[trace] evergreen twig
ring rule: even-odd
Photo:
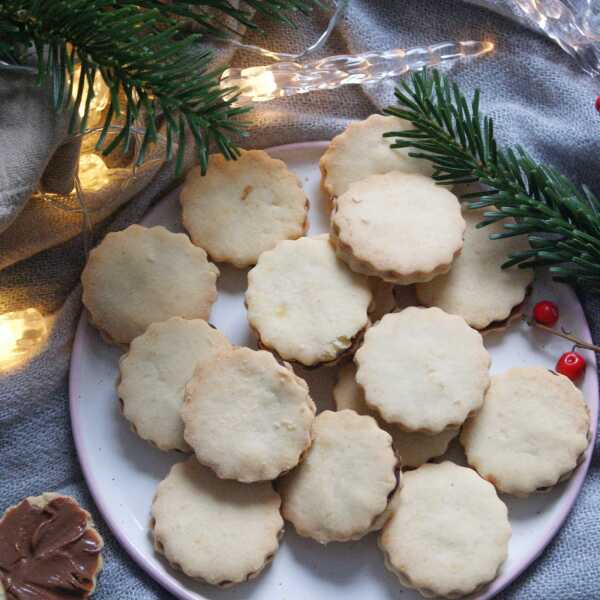
[[[522,320],[528,325],[535,328],[540,329],[555,336],[557,336],[567,340],[573,343],[573,348],[580,348],[589,350],[600,353],[600,346],[586,342],[569,332],[563,329],[559,331],[559,330],[553,328],[537,322],[531,317],[527,315],[522,315]]]
[[[387,108],[385,112],[409,121],[415,129],[383,134],[396,139],[392,147],[413,149],[412,156],[431,161],[434,167],[434,179],[442,184],[470,183],[479,182],[485,190],[465,194],[461,199],[472,209],[488,208],[478,228],[512,217],[517,220],[504,223],[504,231],[490,235],[490,239],[499,239],[513,236],[526,235],[531,249],[512,253],[502,267],[518,266],[524,268],[547,265],[556,280],[578,285],[600,293],[600,201],[586,186],[580,188],[552,167],[537,163],[522,147],[501,148],[495,139],[493,119],[480,113],[480,93],[477,89],[469,102],[456,83],[434,70],[415,73],[410,83],[404,82],[396,90],[397,106]]]
[[[254,27],[249,10],[236,8],[227,0],[40,0],[5,0],[0,3],[0,61],[12,64],[24,64],[31,49],[37,56],[38,82],[50,84],[55,110],[71,109],[70,133],[82,133],[86,130],[95,77],[101,77],[110,90],[111,100],[106,111],[98,146],[106,155],[121,145],[127,150],[137,123],[142,123],[144,132],[137,164],[143,161],[145,148],[158,141],[159,122],[164,121],[168,159],[173,155],[173,141],[177,141],[176,171],[181,172],[187,131],[191,132],[202,171],[206,169],[209,149],[212,145],[229,158],[235,158],[239,152],[230,136],[244,133],[244,123],[232,120],[249,109],[233,106],[236,90],[219,88],[220,71],[210,68],[211,53],[194,48],[204,33],[230,35],[232,30],[221,17],[229,17],[246,26]],[[308,12],[319,0],[249,0],[247,6],[273,19],[290,23],[288,12]],[[183,35],[179,17],[196,22],[200,33]],[[74,68],[78,62],[82,71],[72,102]],[[109,142],[106,135],[112,125],[120,125],[120,133]],[[79,108],[83,107],[83,117],[78,119]]]

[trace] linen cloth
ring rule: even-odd
[[[427,44],[452,39],[491,39],[498,46],[493,56],[453,69],[453,75],[465,90],[482,89],[482,108],[496,118],[498,136],[507,143],[522,143],[536,156],[555,165],[568,174],[600,191],[600,118],[593,109],[598,84],[579,71],[574,63],[549,41],[503,17],[455,0],[351,0],[347,15],[333,35],[324,54],[356,52]],[[99,600],[162,599],[171,598],[120,550],[96,511],[81,474],[73,444],[69,421],[67,376],[72,337],[81,306],[78,279],[84,260],[82,241],[78,238],[10,266],[0,272],[0,312],[33,306],[53,316],[52,331],[47,348],[27,366],[0,378],[0,512],[24,497],[52,490],[75,496],[92,512],[106,541],[105,565],[95,597]],[[500,597],[509,600],[592,600],[600,598],[600,520],[597,515],[600,498],[600,450],[597,446],[585,486],[565,526],[539,560]],[[393,81],[368,88],[349,87],[260,104],[252,115],[252,134],[246,144],[257,148],[300,141],[330,139],[354,119],[360,119],[392,101]],[[97,240],[109,229],[120,229],[141,218],[172,184],[172,166],[166,164],[150,185],[95,234]],[[283,26],[269,29],[266,39],[253,39],[274,49],[301,48],[304,35],[313,38],[317,27],[307,23],[295,31]],[[596,342],[600,340],[600,299],[583,299]],[[233,57],[236,65],[264,64],[264,59],[239,55]]]

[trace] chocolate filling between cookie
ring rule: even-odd
[[[350,345],[333,359],[323,361],[310,365],[306,365],[298,360],[282,358],[274,348],[268,345],[263,342],[258,331],[254,327],[250,326],[257,338],[257,345],[259,349],[271,352],[277,361],[283,365],[292,363],[298,365],[306,370],[311,371],[323,367],[329,367],[336,366],[353,356],[361,344],[365,333],[371,325],[370,319],[367,324],[356,333],[351,339]]]
[[[101,565],[102,540],[98,534],[88,526],[88,515],[72,500],[60,497],[52,500],[43,508],[25,500],[9,510],[0,522],[0,581],[8,600],[61,600],[69,598],[87,598],[94,588],[96,575]]]

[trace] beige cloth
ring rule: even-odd
[[[49,93],[36,84],[35,75],[29,68],[0,67],[0,147],[2,151],[0,166],[0,232],[9,227],[21,212],[31,194],[36,187],[48,165],[54,170],[60,169],[66,181],[72,180],[72,173],[77,153],[72,145],[62,146],[67,135],[68,116],[64,114],[55,115],[52,107]]]
[[[70,111],[56,113],[53,109],[49,89],[37,86],[35,71],[29,67],[12,67],[0,66],[0,187],[0,270],[82,234],[85,229],[100,223],[143,190],[165,188],[173,178],[172,164],[164,165],[164,146],[150,150],[143,165],[137,169],[134,178],[131,167],[111,170],[110,185],[97,192],[90,187],[85,187],[83,197],[88,221],[84,220],[79,199],[74,193],[67,199],[52,194],[69,194],[74,188],[74,176],[78,167],[80,145],[84,152],[93,150],[98,134],[92,133],[81,136],[68,134]],[[235,51],[232,47],[215,48],[214,68],[229,63]],[[192,144],[189,143],[185,161],[188,166],[193,162]],[[225,24],[234,28],[235,22],[228,17]],[[240,0],[233,0],[232,4],[237,7]],[[112,158],[119,152],[118,148],[108,159]]]

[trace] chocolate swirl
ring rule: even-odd
[[[8,511],[0,523],[0,581],[8,600],[70,600],[87,598],[95,588],[95,577],[101,566],[101,551],[103,543],[99,534],[88,525],[88,514],[73,500],[66,497],[55,497],[43,507],[32,504],[27,498]]]

